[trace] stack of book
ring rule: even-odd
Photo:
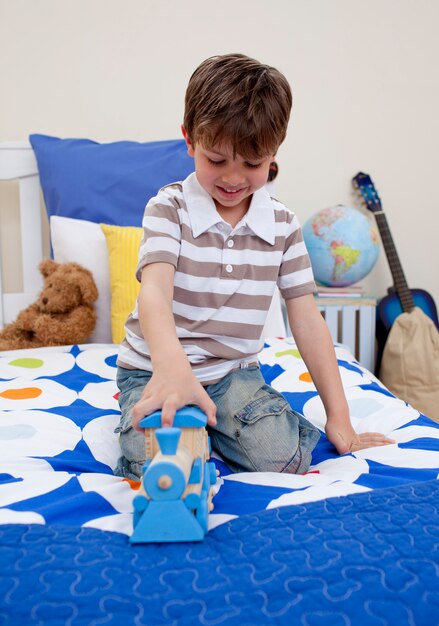
[[[347,287],[325,287],[318,284],[316,295],[317,297],[340,298],[344,297],[347,298],[364,297],[365,294],[363,286],[352,285]]]

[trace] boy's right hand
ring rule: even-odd
[[[162,427],[172,427],[174,417],[177,410],[188,405],[197,405],[207,416],[208,424],[212,426],[216,425],[216,406],[200,383],[193,374],[189,362],[184,363],[180,362],[168,365],[165,370],[156,369],[144,390],[141,399],[135,404],[132,410],[132,425],[135,430],[142,431],[139,425],[140,419],[158,410],[162,410]]]

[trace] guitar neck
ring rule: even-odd
[[[415,306],[412,295],[407,283],[398,254],[389,228],[385,214],[382,212],[375,212],[374,214],[380,233],[381,238],[385,251],[392,276],[395,289],[401,302],[402,310],[409,313]]]

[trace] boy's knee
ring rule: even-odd
[[[283,468],[282,473],[299,474],[303,474],[308,471],[312,461],[312,453],[320,437],[320,431],[308,423],[310,427],[302,423],[303,417],[299,414],[297,414],[299,418],[299,440],[296,452],[288,464]]]
[[[128,429],[120,432],[119,437],[119,443],[122,455],[123,455],[119,461],[115,471],[116,475],[121,475],[128,478],[140,478],[142,473],[142,467],[146,459],[144,434],[129,427]]]

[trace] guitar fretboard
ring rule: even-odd
[[[404,312],[409,312],[415,307],[412,295],[407,283],[398,254],[389,228],[385,214],[382,212],[376,212],[374,213],[379,230],[382,242],[385,250],[392,276],[395,289],[401,302],[401,305]]]

